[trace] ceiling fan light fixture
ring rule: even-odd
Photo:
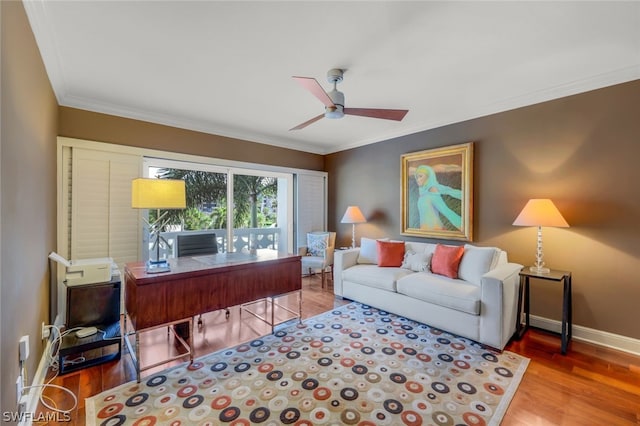
[[[327,93],[333,104],[332,106],[325,106],[325,117],[332,119],[338,119],[344,117],[344,94],[336,89],[335,88]]]
[[[334,105],[336,106],[330,107],[325,107],[325,112],[324,116],[327,118],[334,119],[338,119],[343,117],[344,115],[343,106],[338,104]]]

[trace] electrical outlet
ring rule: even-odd
[[[20,400],[22,396],[23,390],[23,378],[20,374],[16,380],[16,388],[17,402],[18,406],[20,404]]]
[[[45,340],[49,338],[50,334],[50,329],[43,321],[42,323],[41,340]]]
[[[29,399],[29,398],[28,394],[22,396],[19,400],[18,407],[18,414],[22,414],[26,413],[28,405]]]
[[[20,361],[24,361],[28,359],[29,355],[29,335],[25,335],[20,338],[19,343],[19,356]]]

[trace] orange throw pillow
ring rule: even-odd
[[[378,266],[385,267],[401,267],[404,258],[405,248],[405,242],[397,242],[381,241],[377,240]]]
[[[464,246],[448,246],[440,244],[437,244],[431,262],[431,269],[432,273],[446,276],[454,279],[458,278],[458,268],[464,253]]]

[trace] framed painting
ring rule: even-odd
[[[468,143],[404,154],[401,157],[401,203],[402,227],[401,231],[402,235],[431,238],[472,241],[473,163],[473,142]]]

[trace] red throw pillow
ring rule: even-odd
[[[432,273],[446,276],[452,278],[458,278],[458,268],[464,253],[464,246],[448,246],[440,244],[437,244],[431,262],[431,269]]]
[[[405,248],[405,242],[396,242],[382,241],[378,240],[377,242],[378,266],[385,267],[401,267],[404,258]]]

